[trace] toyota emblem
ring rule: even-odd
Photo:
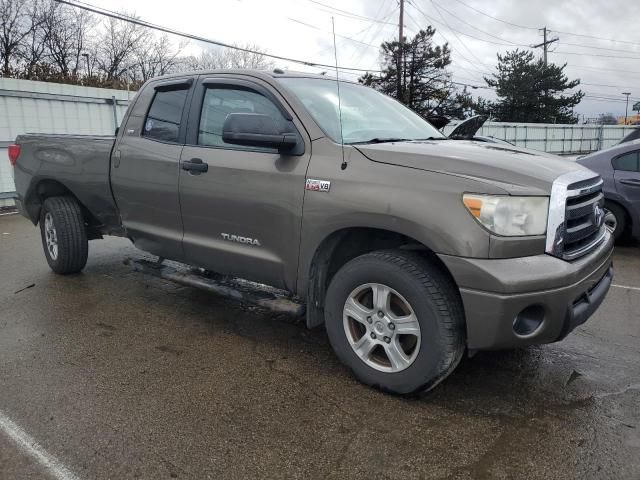
[[[598,204],[594,204],[594,218],[595,224],[596,226],[600,226],[602,222],[603,218],[603,210]]]

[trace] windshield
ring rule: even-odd
[[[438,130],[417,114],[393,99],[370,88],[355,84],[340,82],[340,89],[344,143],[350,144],[398,140],[441,139],[446,138]],[[341,142],[338,105],[337,82],[329,80],[308,78],[290,78],[278,79],[299,99],[322,129],[336,144]]]

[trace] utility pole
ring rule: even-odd
[[[403,67],[403,33],[404,11],[404,0],[399,0],[399,4],[400,8],[399,13],[399,45],[397,65],[397,100],[402,102],[402,89]]]
[[[627,125],[628,111],[628,103],[629,97],[631,93],[629,92],[622,92],[622,94],[626,96],[625,116],[624,125]]]
[[[546,26],[539,30],[543,30],[543,42],[535,45],[531,45],[532,48],[536,48],[543,47],[543,55],[544,65],[546,69],[548,62],[548,45],[549,45],[560,40],[558,37],[553,38],[548,40],[547,37],[548,31]]]
[[[543,42],[539,44],[535,45],[531,45],[532,48],[536,48],[543,47],[543,61],[544,65],[545,75],[546,77],[546,72],[548,63],[548,46],[552,43],[556,42],[560,39],[557,37],[550,39],[547,38],[548,31],[546,26],[539,30],[543,30]],[[548,100],[548,90],[549,89],[545,88],[545,99],[544,106],[546,110]],[[546,78],[545,79],[545,85],[546,83]]]

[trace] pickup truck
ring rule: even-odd
[[[324,325],[335,354],[363,383],[403,395],[433,388],[453,371],[465,353],[557,342],[590,317],[602,302],[612,281],[612,237],[603,222],[602,180],[596,173],[575,163],[507,145],[448,139],[421,117],[394,100],[365,86],[314,75],[242,70],[176,74],[147,81],[130,105],[115,137],[21,134],[8,152],[14,166],[19,210],[40,228],[46,261],[56,274],[81,272],[87,261],[88,241],[107,235],[125,236],[142,250],[166,259],[278,288],[305,302],[308,328]]]

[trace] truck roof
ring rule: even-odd
[[[265,80],[277,78],[290,78],[294,77],[303,78],[314,78],[335,81],[335,77],[319,74],[285,70],[277,68],[273,70],[241,69],[223,69],[195,70],[169,74],[153,78],[152,80],[173,78],[178,77],[182,77],[186,75],[227,75],[231,74],[251,76],[265,79]],[[340,78],[340,82],[358,83]],[[331,73],[334,71],[328,68],[326,73]]]

